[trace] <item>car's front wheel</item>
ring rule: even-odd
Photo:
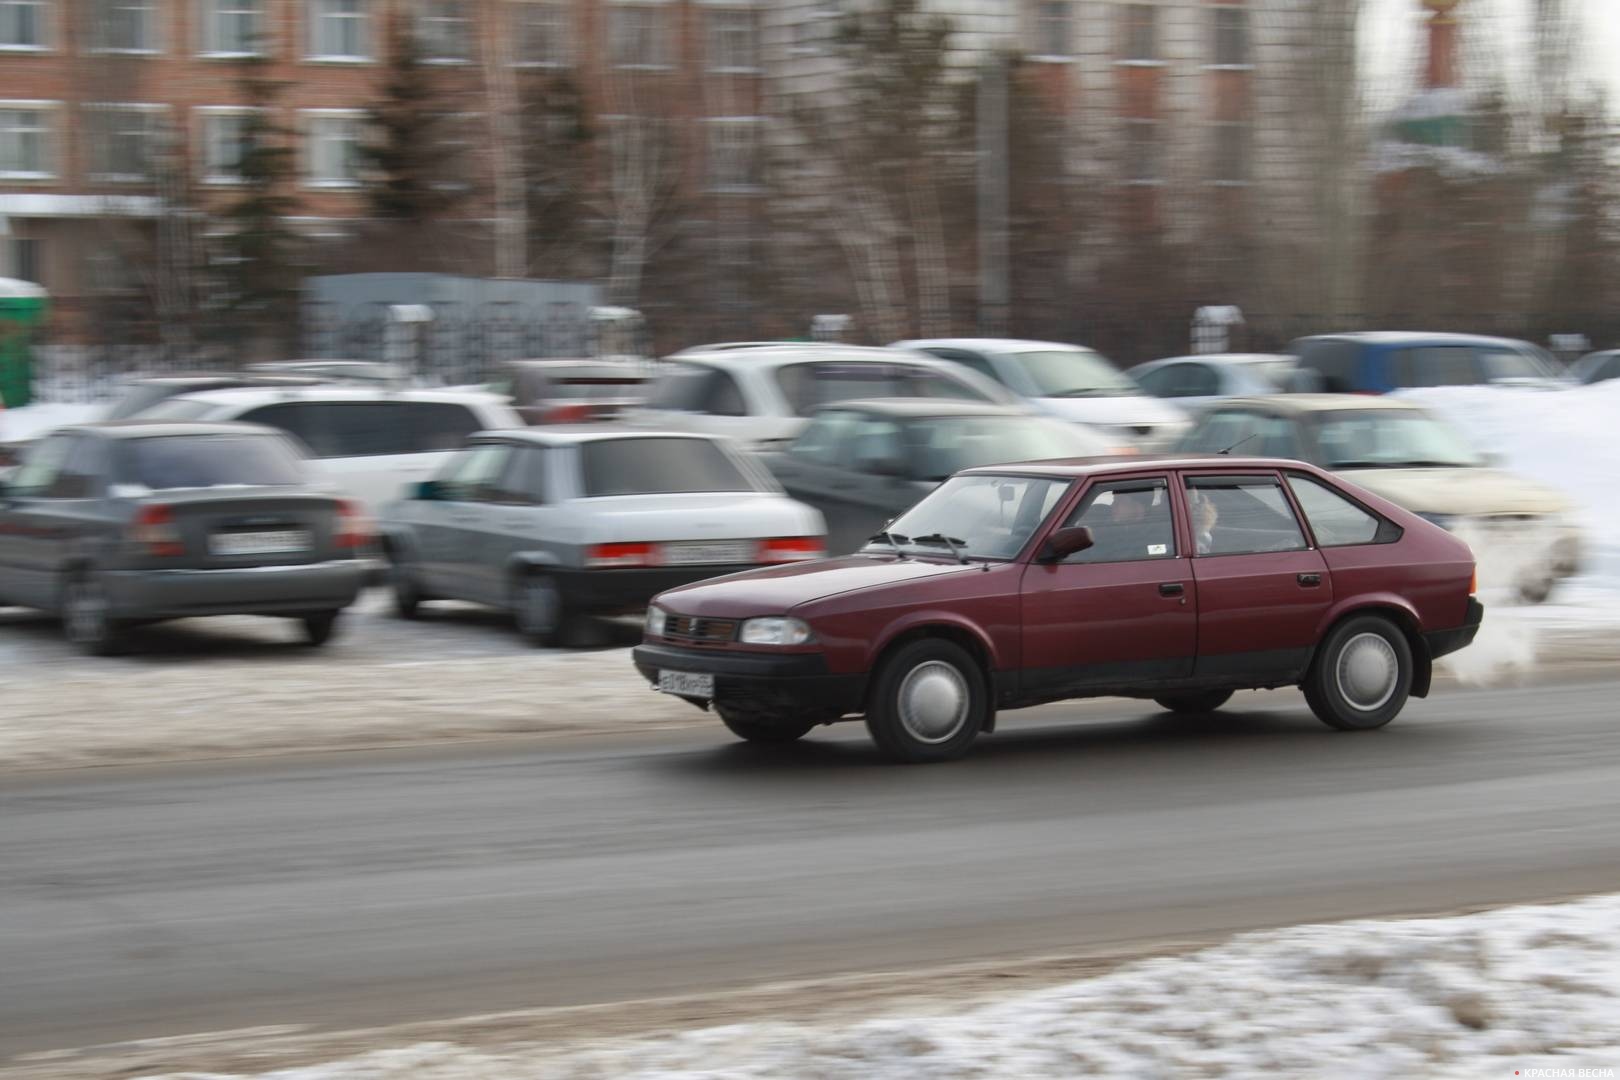
[[[753,742],[781,744],[795,741],[801,738],[815,726],[813,722],[788,719],[717,703],[714,709],[726,727],[741,739]]]
[[[86,570],[77,574],[65,583],[62,594],[61,615],[64,632],[70,642],[90,655],[109,656],[120,654],[127,649],[127,626],[112,617],[109,599],[98,577],[91,571]]]
[[[1414,667],[1411,647],[1400,629],[1381,616],[1352,617],[1334,628],[1323,642],[1303,686],[1308,703],[1317,717],[1329,726],[1341,730],[1372,730],[1386,725],[1402,710],[1410,691]]]
[[[874,741],[889,759],[910,763],[938,762],[959,757],[969,748],[987,722],[990,706],[987,682],[979,666],[964,649],[950,641],[929,638],[912,642],[899,649],[884,662],[874,682],[865,720]]]
[[[388,556],[389,580],[395,613],[403,619],[416,619],[419,614],[420,605],[425,598],[417,579],[416,571],[402,552],[390,549]]]
[[[301,621],[306,642],[313,647],[323,646],[330,640],[336,628],[340,613],[336,611],[326,611],[301,616]]]
[[[1154,698],[1154,701],[1166,710],[1180,714],[1205,714],[1213,712],[1226,703],[1232,697],[1232,690],[1213,690],[1201,692],[1168,695]]]

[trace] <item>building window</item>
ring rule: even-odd
[[[45,23],[46,15],[45,0],[0,0],[0,50],[41,50],[47,48]]]
[[[309,54],[312,58],[323,59],[361,60],[370,58],[370,37],[369,14],[366,0],[310,0],[308,8]]]
[[[6,275],[19,280],[40,284],[44,284],[41,244],[37,238],[25,237],[11,237],[10,242],[10,266]]]
[[[757,68],[756,19],[754,11],[746,9],[721,9],[709,9],[707,16],[708,65],[711,70],[753,70]]]
[[[1249,52],[1249,12],[1245,7],[1213,7],[1214,29],[1214,64],[1225,66],[1246,66],[1251,63]]]
[[[250,145],[249,125],[253,115],[248,109],[210,108],[202,112],[202,124],[203,182],[211,184],[232,184],[242,182],[241,165]]]
[[[1068,0],[1041,0],[1037,10],[1035,53],[1040,56],[1055,57],[1069,57],[1073,55],[1072,14],[1072,3]]]
[[[50,109],[30,103],[0,102],[0,177],[15,179],[51,179],[54,175],[50,142],[52,113]]]
[[[1159,136],[1159,122],[1151,119],[1126,119],[1125,124],[1125,154],[1123,178],[1129,184],[1155,184],[1162,181],[1161,143]]]
[[[263,53],[261,38],[263,15],[262,0],[201,0],[202,37],[201,48],[205,54],[219,56],[248,56]]]
[[[665,8],[646,6],[610,6],[610,45],[613,64],[623,67],[660,67],[668,65],[668,32]]]
[[[470,20],[462,0],[422,0],[417,25],[423,58],[430,62],[464,62],[470,59]]]
[[[1154,61],[1159,59],[1157,48],[1157,24],[1158,8],[1152,5],[1136,3],[1124,5],[1119,9],[1122,20],[1121,59],[1128,61]]]
[[[147,105],[100,105],[88,107],[85,134],[88,141],[88,159],[93,180],[126,184],[148,182],[154,178],[157,152],[167,127],[164,107]]]
[[[543,0],[513,3],[513,32],[517,62],[524,65],[561,67],[570,64],[572,37],[570,30],[570,9],[566,3]]]
[[[760,185],[758,121],[752,118],[712,119],[707,126],[709,186],[718,191],[745,191],[757,189]]]
[[[351,110],[307,113],[306,140],[306,176],[308,185],[318,187],[354,187],[360,184],[360,149],[364,120],[363,113]]]
[[[792,39],[790,48],[795,53],[811,54],[820,52],[831,37],[837,16],[837,11],[818,9],[803,13],[799,21],[794,23],[791,28]]]
[[[91,9],[93,50],[100,52],[147,54],[159,51],[157,11],[157,0],[96,0]]]
[[[1251,177],[1250,167],[1251,151],[1251,125],[1246,122],[1218,122],[1213,125],[1213,155],[1211,179],[1216,183],[1235,184],[1247,183]]]

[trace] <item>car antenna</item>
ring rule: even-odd
[[[1231,451],[1258,437],[1258,431],[1247,436],[1222,450],[1218,451],[1218,455],[1224,456],[1229,455]]]

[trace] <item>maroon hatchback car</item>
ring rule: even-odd
[[[765,742],[793,741],[818,724],[860,714],[883,752],[905,762],[957,757],[1007,709],[1072,698],[1112,695],[1151,699],[1176,712],[1207,713],[1241,689],[1300,686],[1317,717],[1336,729],[1373,730],[1393,720],[1409,697],[1428,694],[1433,660],[1471,643],[1484,613],[1474,594],[1475,562],[1468,547],[1449,533],[1374,495],[1298,461],[1217,457],[1033,463],[968,470],[947,480],[855,555],[729,576],[671,590],[655,598],[634,663],[655,688],[714,710],[738,737]]]

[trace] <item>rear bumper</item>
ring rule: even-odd
[[[564,568],[544,571],[555,579],[566,605],[574,611],[606,614],[629,612],[644,608],[653,597],[666,590],[712,578],[760,568],[753,564],[586,570]]]
[[[358,558],[297,565],[211,569],[137,570],[108,572],[103,576],[113,617],[121,618],[172,618],[220,614],[291,614],[338,609],[352,604],[361,589],[370,563]]]
[[[1464,625],[1456,628],[1426,632],[1423,636],[1428,646],[1431,659],[1438,658],[1460,650],[1473,642],[1481,626],[1484,607],[1475,597],[1469,597]]]
[[[684,648],[655,644],[644,644],[633,649],[633,660],[640,674],[655,687],[660,669],[715,676],[715,701],[741,708],[755,708],[793,714],[840,715],[863,710],[867,675],[829,674],[824,656],[818,653],[773,654]]]

